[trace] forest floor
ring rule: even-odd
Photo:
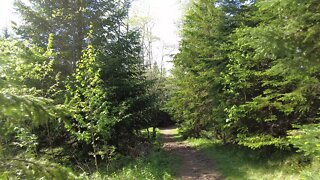
[[[214,169],[214,163],[207,155],[200,151],[192,147],[181,139],[181,137],[177,136],[175,132],[176,127],[170,127],[159,130],[163,136],[163,149],[168,152],[180,157],[181,159],[181,164],[178,169],[177,176],[178,179],[187,180],[191,180],[195,179],[200,180],[215,180],[222,179],[221,174]]]

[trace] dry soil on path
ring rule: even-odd
[[[163,139],[164,143],[163,145],[163,149],[171,153],[173,153],[182,158],[181,164],[179,168],[178,179],[187,180],[218,180],[222,179],[220,174],[214,169],[214,163],[203,153],[191,147],[187,143],[178,140],[174,137],[173,130],[176,127],[170,127],[172,128],[167,128],[160,130],[164,137]]]

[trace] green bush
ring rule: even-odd
[[[317,158],[320,158],[320,124],[308,124],[310,125],[294,126],[298,129],[288,131],[289,136],[288,137],[291,144],[298,149],[299,152],[303,152],[305,155],[309,155],[314,156]]]

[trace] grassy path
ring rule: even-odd
[[[167,128],[160,131],[163,136],[163,149],[168,152],[172,153],[180,157],[182,161],[178,171],[177,178],[184,180],[209,180],[222,179],[220,174],[214,169],[214,165],[212,161],[202,152],[192,147],[186,143],[181,140],[177,135],[175,127],[170,127],[172,128]]]
[[[154,148],[145,156],[133,159],[120,159],[114,163],[113,171],[111,171],[106,174],[98,174],[86,179],[143,180],[172,180],[181,179],[185,180],[200,179],[215,180],[215,179],[238,180],[320,180],[320,172],[319,168],[320,162],[316,161],[311,163],[304,157],[299,154],[290,152],[283,150],[273,151],[269,149],[261,150],[254,150],[244,147],[236,145],[224,145],[220,142],[203,138],[196,139],[192,138],[184,140],[178,132],[178,128],[173,127],[160,130],[156,139]]]

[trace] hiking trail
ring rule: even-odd
[[[161,129],[161,133],[163,136],[163,149],[168,152],[173,153],[182,158],[182,163],[177,174],[177,178],[183,180],[218,180],[222,179],[221,174],[216,171],[214,167],[214,163],[202,152],[192,147],[186,143],[178,139],[174,135],[174,131],[175,127],[170,127],[168,128]]]

